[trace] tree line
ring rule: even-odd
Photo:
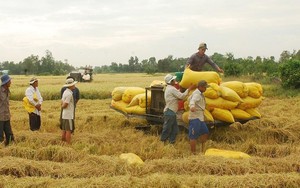
[[[68,64],[67,60],[65,60],[65,62],[55,60],[52,54],[49,50],[46,50],[46,53],[44,57],[40,58],[36,55],[32,55],[26,58],[22,61],[18,63],[15,64],[15,63],[11,61],[7,61],[0,63],[0,70],[9,70],[9,74],[16,75],[64,75],[76,69],[73,66]]]
[[[232,53],[226,53],[225,55],[218,53],[214,53],[210,58],[219,65],[225,71],[224,76],[235,76],[250,75],[258,79],[264,76],[278,78],[282,79],[284,86],[300,87],[300,50],[292,52],[286,51],[282,52],[278,61],[275,60],[274,56],[267,58],[258,56],[254,58],[250,56],[246,58],[235,58]],[[141,73],[143,72],[148,74],[174,72],[183,72],[188,58],[174,58],[171,54],[168,57],[158,60],[154,57],[140,61],[137,56],[128,58],[128,64],[113,62],[109,65],[98,66],[94,67],[94,73]],[[67,60],[64,62],[55,60],[48,49],[45,56],[41,58],[37,56],[32,55],[26,58],[17,64],[13,62],[7,62],[0,63],[0,69],[4,70],[6,69],[10,71],[8,73],[18,75],[23,74],[46,75],[65,75],[76,69],[73,66],[68,64]],[[214,70],[208,65],[203,68],[206,71]]]

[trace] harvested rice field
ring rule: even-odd
[[[243,124],[237,122],[227,126],[216,126],[210,129],[210,138],[206,145],[206,149],[213,148],[245,152],[252,157],[241,159],[227,158],[215,156],[207,156],[202,153],[191,155],[188,137],[186,131],[181,131],[174,145],[164,144],[160,140],[161,125],[152,125],[148,133],[135,129],[135,126],[148,125],[145,120],[137,118],[127,118],[122,114],[110,108],[111,101],[110,94],[114,87],[121,86],[133,86],[146,87],[154,80],[163,80],[164,74],[152,76],[141,74],[108,74],[106,75],[95,75],[93,82],[89,83],[80,83],[76,86],[81,90],[82,98],[78,103],[76,110],[75,129],[70,146],[61,141],[61,131],[59,127],[60,106],[59,93],[66,77],[40,77],[39,88],[45,100],[42,106],[42,125],[40,131],[35,132],[29,131],[28,115],[24,109],[21,100],[30,77],[12,76],[10,109],[12,114],[11,123],[15,138],[15,142],[6,147],[1,143],[0,148],[0,187],[122,187],[242,187],[300,187],[300,97],[281,98],[274,96],[266,97],[258,108],[263,118],[249,121]],[[120,158],[120,155],[126,153],[134,153],[143,160],[143,164],[131,164]],[[200,144],[196,147],[199,151]]]

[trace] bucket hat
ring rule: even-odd
[[[6,74],[2,76],[1,79],[1,86],[2,86],[8,83],[11,79],[9,76],[9,75]]]

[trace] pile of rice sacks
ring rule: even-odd
[[[151,101],[151,93],[149,90],[147,93],[147,105],[146,102],[146,90],[145,88],[137,87],[118,87],[114,88],[111,94],[112,96],[111,107],[112,107],[123,112],[123,113],[130,114],[135,114],[142,115],[146,114],[146,104],[149,108],[150,107]],[[165,85],[165,82],[163,81],[154,80],[150,85],[150,87],[154,85]]]
[[[183,75],[182,79],[179,84],[183,88],[187,88],[192,84],[196,85],[201,80],[206,80],[210,86],[204,93],[206,99],[205,120],[207,122],[221,121],[224,122],[231,123],[242,120],[248,120],[254,118],[261,118],[261,115],[257,109],[257,108],[261,103],[263,99],[263,90],[261,84],[254,82],[245,83],[238,81],[234,81],[222,82],[219,74],[213,71],[199,72],[190,70],[189,68],[186,68]],[[135,87],[116,87],[112,92],[112,97],[111,106],[125,113],[134,114],[139,114],[141,115],[146,113],[146,105],[150,108],[151,100],[151,92],[147,92],[148,104],[146,104],[146,92],[145,88]],[[194,91],[190,91],[188,96],[183,100],[184,104],[184,111],[182,115],[182,120],[186,123],[188,123],[188,117],[189,111],[188,102],[188,97]],[[149,86],[160,84],[165,85],[163,81],[154,80]]]

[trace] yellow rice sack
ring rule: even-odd
[[[252,116],[248,113],[245,111],[241,109],[236,109],[238,108],[230,110],[232,114],[235,119],[244,120],[250,119]]]
[[[258,106],[262,103],[263,97],[258,98],[248,97],[250,96],[243,98],[243,101],[245,102],[240,103],[237,107],[237,108],[245,110],[246,109],[259,107]]]
[[[212,115],[209,111],[205,109],[204,114],[204,121],[207,122],[213,122],[214,120],[213,116]],[[185,111],[182,115],[182,119],[184,123],[188,124],[189,122],[188,115],[189,117],[189,111]]]
[[[214,119],[211,113],[210,114],[210,110],[209,112],[206,108],[204,111],[204,120],[207,122],[213,122],[214,120]]]
[[[124,160],[130,165],[143,165],[144,163],[142,159],[137,155],[133,153],[123,153],[118,157],[123,160]]]
[[[142,115],[146,114],[146,108],[143,108],[138,105],[135,106],[127,107],[126,106],[125,111],[129,114],[135,114]]]
[[[25,109],[28,113],[30,113],[34,112],[36,108],[34,108],[36,107],[32,105],[29,101],[27,97],[25,96],[23,99],[23,105]],[[39,101],[35,98],[34,99],[35,101]]]
[[[210,148],[211,149],[207,149],[204,155],[207,156],[220,156],[226,158],[241,159],[245,159],[250,158],[250,155],[247,154],[243,152],[237,151],[225,150]]]
[[[206,109],[210,110],[211,111],[215,108],[230,109],[228,110],[236,108],[238,104],[238,102],[235,102],[224,99],[222,97],[218,97],[220,98],[214,99],[206,98]]]
[[[248,91],[248,96],[255,98],[258,98],[262,96],[263,92],[262,85],[258,83],[254,82],[249,82],[251,83],[245,83],[246,87],[247,85]]]
[[[111,106],[116,109],[121,111],[125,113],[127,113],[125,109],[127,107],[128,103],[123,102],[125,101],[119,100],[121,101],[116,101],[112,100],[111,102]]]
[[[113,100],[116,101],[122,100],[122,96],[124,92],[128,87],[115,87],[112,92],[111,95]]]
[[[122,100],[127,103],[130,103],[134,96],[136,96],[138,94],[145,93],[145,89],[140,87],[130,87],[128,88],[124,91],[124,92],[122,96]]]
[[[187,101],[184,101],[184,110],[187,111],[189,110],[189,100],[185,100]]]
[[[187,124],[189,123],[188,115],[189,117],[189,111],[185,111],[182,115],[182,121]]]
[[[219,84],[221,83],[221,79],[218,73],[213,71],[201,71],[203,72],[195,71],[190,70],[192,69],[186,68],[184,71],[182,80],[180,81],[179,85],[184,88],[188,88],[191,85],[197,85],[200,80],[206,80],[208,84],[209,83],[214,83]]]
[[[141,97],[139,99],[139,106],[143,108],[146,108],[146,104],[148,108],[149,106],[150,108],[151,102],[151,92],[148,92],[147,95],[147,105],[146,102],[146,93]]]
[[[221,96],[221,94],[220,89],[218,84],[214,83],[209,83],[210,87],[208,87],[204,93],[204,96],[208,98],[215,99]]]
[[[245,109],[245,111],[251,115],[253,117],[261,118],[261,115],[257,109],[253,108],[248,108],[250,109]]]
[[[165,81],[155,80],[153,80],[150,85],[150,87],[158,85],[165,85],[166,84]]]
[[[243,101],[240,97],[235,91],[230,88],[224,86],[220,86],[219,89],[220,89],[221,97],[227,100],[235,102],[243,102]]]
[[[232,114],[229,110],[218,108],[214,108],[214,109],[211,114],[212,114],[213,118],[216,120],[218,120],[226,122],[231,123],[235,122],[234,118]]]
[[[224,82],[220,85],[223,86],[227,87],[233,90],[242,98],[246,97],[247,95],[248,97],[248,88],[243,82],[237,81],[231,81],[227,82]]]
[[[133,97],[131,101],[128,105],[127,107],[136,106],[134,105],[139,105],[139,99],[143,97],[145,97],[145,93],[140,93],[142,94],[138,94]]]

